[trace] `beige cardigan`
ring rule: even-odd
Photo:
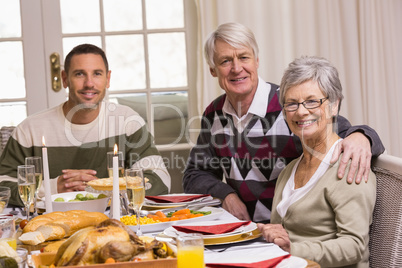
[[[271,218],[271,223],[281,223],[288,232],[291,242],[291,254],[317,262],[323,267],[369,267],[369,251],[368,247],[369,237],[369,227],[372,221],[372,217],[376,196],[376,179],[374,173],[370,172],[368,183],[363,182],[358,185],[354,183],[348,184],[345,177],[341,180],[337,178],[338,162],[334,166],[330,166],[314,187],[303,197],[289,207],[284,218],[281,218],[276,210],[276,206],[282,200],[282,192],[297,160],[291,162],[281,173],[277,181]]]

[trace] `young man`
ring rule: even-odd
[[[146,193],[150,195],[167,194],[171,184],[169,175],[160,155],[153,142],[153,138],[146,128],[145,121],[134,111],[129,107],[108,102],[103,99],[110,84],[111,73],[106,56],[103,50],[93,45],[83,44],[74,48],[66,57],[62,74],[63,86],[69,89],[69,96],[66,102],[58,106],[31,116],[18,125],[8,142],[0,159],[0,185],[12,187],[12,197],[9,203],[13,205],[22,205],[18,195],[16,179],[17,166],[23,164],[27,156],[41,156],[42,137],[44,137],[48,149],[49,163],[49,169],[52,193],[84,190],[88,181],[98,178],[108,177],[106,153],[112,151],[116,143],[119,151],[123,151],[126,169],[132,166],[150,169],[144,173],[152,186]]]

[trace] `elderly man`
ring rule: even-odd
[[[183,179],[184,192],[209,194],[223,200],[223,207],[239,219],[260,222],[269,222],[274,191],[277,177],[286,164],[299,156],[302,152],[300,140],[292,134],[283,118],[278,98],[278,86],[264,81],[258,75],[259,60],[258,55],[258,47],[253,33],[243,25],[236,23],[221,24],[210,36],[205,44],[205,54],[212,76],[218,78],[219,84],[225,93],[213,101],[206,109],[203,115],[200,134],[196,146],[192,149]],[[343,154],[337,176],[343,179],[347,162],[351,159],[351,167],[347,177],[350,183],[356,175],[356,183],[360,183],[362,177],[366,180],[370,170],[371,156],[377,156],[383,152],[384,148],[376,132],[367,126],[352,126],[345,118],[340,117],[333,121],[338,123],[338,133],[342,138],[346,137],[338,146],[338,151],[330,162],[335,162],[343,150]]]
[[[108,177],[107,166],[107,152],[112,151],[116,143],[125,156],[125,167],[141,167],[149,169],[145,174],[152,186],[146,193],[150,195],[168,194],[170,186],[170,178],[160,155],[153,142],[153,138],[147,130],[144,120],[134,111],[129,107],[104,101],[105,94],[109,87],[111,74],[106,56],[103,50],[93,45],[83,44],[76,47],[66,56],[64,68],[62,74],[63,86],[69,89],[69,99],[64,103],[55,107],[31,116],[18,125],[8,142],[0,160],[0,185],[12,187],[12,197],[9,203],[13,205],[22,205],[17,191],[16,174],[17,166],[23,164],[26,156],[41,156],[42,137],[45,137],[49,158],[49,169],[52,193],[84,190],[88,181],[98,178]]]

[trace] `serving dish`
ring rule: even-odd
[[[68,192],[57,194],[51,195],[52,201],[52,205],[53,211],[60,211],[64,212],[70,210],[81,210],[83,209],[89,212],[100,212],[104,213],[108,205],[109,197],[102,198],[98,199],[83,201],[68,202],[67,200],[70,200],[75,198],[77,194],[83,194],[84,196],[87,194],[91,194],[95,197],[98,197],[99,193],[92,193],[85,191],[78,191],[74,192]],[[38,209],[45,209],[45,205],[44,201],[39,201],[36,205]],[[67,201],[63,202],[57,202],[53,200],[60,197]]]
[[[207,215],[199,217],[189,219],[174,221],[164,222],[149,224],[141,225],[141,230],[145,233],[160,232],[173,225],[194,222],[207,221],[211,221],[219,218],[225,211],[224,209],[220,208],[206,206],[200,209],[197,210],[200,211],[211,211],[211,213]],[[137,226],[131,225],[127,225],[128,227],[134,231],[138,230],[137,229]]]

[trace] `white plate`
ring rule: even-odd
[[[214,234],[206,235],[204,234],[202,235],[204,239],[223,237],[231,236],[237,234],[248,233],[253,231],[257,228],[257,224],[253,222],[249,222],[251,223],[246,226],[242,226],[230,232],[222,234]],[[170,227],[166,229],[165,229],[163,233],[165,235],[171,237],[176,237],[181,235],[185,235],[187,233],[176,230],[174,227]],[[222,221],[207,221],[197,222],[196,226],[202,226],[217,225],[222,224],[233,223],[234,222],[229,220],[226,220]],[[185,226],[192,226],[195,224],[193,223],[187,223],[183,224],[179,223],[174,225]]]
[[[145,197],[144,206],[151,207],[149,206],[157,207],[162,206],[160,207],[173,206],[181,206],[196,203],[203,201],[213,200],[212,199],[214,198],[211,196],[205,196],[191,201],[185,202],[172,203],[168,202],[164,203],[156,202],[151,200],[147,200]],[[162,196],[192,196],[196,194],[170,194],[168,195],[159,195]]]
[[[211,207],[207,206],[197,210],[200,211],[211,211],[211,214],[199,217],[188,219],[175,221],[165,222],[150,224],[141,225],[141,231],[145,233],[158,232],[162,231],[169,227],[173,225],[176,225],[181,223],[198,222],[206,220],[213,220],[217,219],[226,211],[221,208]],[[133,225],[128,225],[128,227],[134,231],[138,230],[137,229],[137,226]]]

